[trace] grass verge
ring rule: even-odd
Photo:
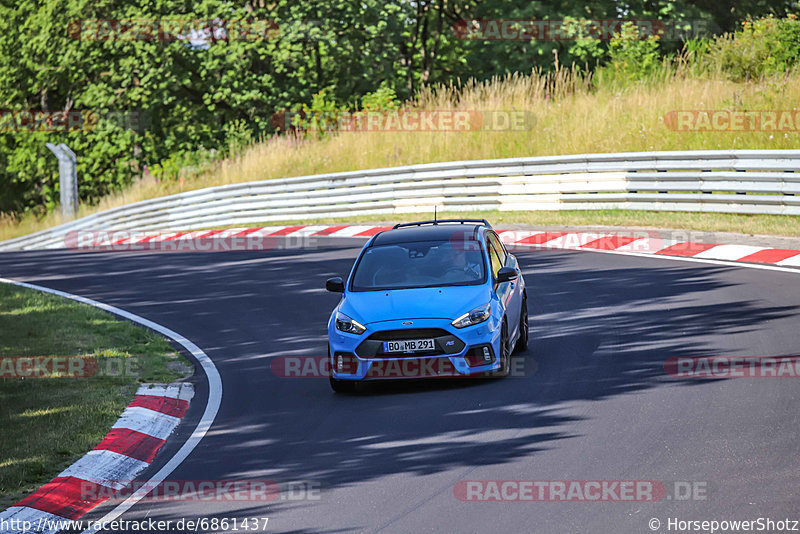
[[[617,210],[532,211],[495,211],[438,212],[438,218],[486,218],[494,226],[501,228],[516,224],[530,226],[612,226],[630,228],[670,229],[713,232],[726,232],[750,235],[800,237],[800,216],[762,215],[746,215],[719,213],[668,212]],[[263,225],[296,225],[374,223],[390,221],[408,221],[433,219],[433,212],[420,213],[367,215],[342,218],[327,218],[268,222]],[[214,228],[225,228],[240,227],[244,225],[228,225]]]
[[[9,370],[19,368],[14,357],[89,357],[97,359],[98,373],[88,378],[55,377],[43,378],[0,378],[0,511],[49,480],[96,445],[105,435],[129,402],[140,382],[169,382],[189,374],[192,367],[161,336],[95,308],[59,297],[0,282],[0,371],[2,376],[9,376]]]

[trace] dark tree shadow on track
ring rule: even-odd
[[[518,252],[528,285],[531,343],[525,357],[527,375],[499,380],[390,383],[371,386],[355,396],[333,395],[325,378],[279,378],[270,371],[271,360],[282,355],[325,355],[327,317],[339,298],[323,290],[326,277],[347,274],[358,249],[350,247],[331,247],[305,251],[300,259],[297,251],[178,254],[26,253],[0,255],[0,273],[9,276],[30,276],[44,285],[70,290],[127,309],[167,326],[192,339],[212,357],[224,378],[223,404],[214,425],[196,451],[170,478],[191,479],[200,469],[206,479],[314,480],[325,490],[363,483],[400,473],[416,476],[501,464],[550,449],[575,436],[570,424],[581,418],[564,412],[563,403],[605,399],[657,387],[701,387],[706,381],[673,379],[665,376],[664,363],[670,357],[732,355],[739,348],[714,345],[716,339],[758,331],[774,320],[798,319],[798,306],[776,306],[749,300],[725,301],[718,296],[734,284],[723,275],[736,267],[647,264],[645,259],[636,268],[618,268],[599,256],[594,270],[574,262],[573,252]],[[235,510],[242,517],[267,508],[271,513],[310,504],[280,502]],[[149,515],[169,517],[169,505],[150,505]]]

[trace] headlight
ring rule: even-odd
[[[335,324],[337,329],[341,331],[353,334],[362,334],[366,329],[366,327],[344,314],[337,311],[335,318]]]
[[[485,321],[491,316],[491,306],[489,302],[487,304],[474,309],[452,321],[451,325],[457,328],[462,328],[480,323]]]

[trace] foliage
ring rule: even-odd
[[[219,151],[212,149],[199,148],[201,149],[175,152],[160,162],[150,167],[150,171],[157,180],[179,181],[197,176],[211,168],[219,157]]]
[[[400,103],[394,90],[386,86],[382,86],[375,91],[364,95],[361,100],[361,109],[364,111],[373,111],[394,110],[400,107]]]
[[[654,72],[661,62],[658,47],[659,36],[642,36],[638,28],[632,22],[627,22],[622,25],[620,32],[615,34],[609,44],[609,60],[608,69],[612,72],[615,79],[628,82],[644,79]]]
[[[335,99],[331,98],[324,90],[312,95],[312,101],[310,105],[303,105],[299,112],[291,114],[291,125],[302,131],[304,136],[309,137],[313,136],[320,139],[326,137],[331,131],[336,129],[343,115],[347,112],[346,108],[337,105]]]
[[[800,22],[795,15],[791,14],[784,19],[770,17],[761,18],[754,21],[743,21],[741,29],[733,34],[726,34],[715,39],[708,49],[707,63],[717,66],[733,80],[760,78],[765,75],[780,74],[795,66],[800,58]]]
[[[663,55],[678,54],[687,39],[675,38],[611,41],[588,38],[578,29],[558,40],[470,40],[455,30],[470,19],[566,20],[580,27],[586,21],[620,18],[670,21],[702,21],[710,27],[733,32],[738,22],[772,14],[709,46],[709,55],[696,50],[695,56],[719,62],[734,79],[784,71],[798,60],[798,27],[795,19],[782,18],[792,10],[792,1],[761,0],[721,3],[716,0],[638,0],[564,4],[550,0],[364,0],[360,2],[265,0],[19,0],[0,5],[0,101],[4,110],[89,111],[101,118],[93,128],[46,132],[20,132],[0,127],[0,213],[43,215],[55,208],[59,199],[57,165],[45,142],[66,143],[78,154],[79,192],[82,203],[93,203],[138,181],[149,168],[161,179],[180,178],[179,166],[204,167],[210,158],[236,157],[256,140],[266,138],[279,129],[272,119],[277,110],[321,111],[320,121],[343,109],[393,109],[432,85],[457,85],[472,78],[480,82],[513,74],[552,71],[558,65],[608,69],[624,83],[649,75]],[[229,21],[267,21],[270,30],[242,39],[208,39],[204,45],[192,45],[186,40],[91,39],[79,21],[149,19],[196,21],[212,26]],[[147,118],[142,128],[107,118],[119,115]],[[314,135],[325,136],[331,124],[320,124]]]

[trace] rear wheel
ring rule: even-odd
[[[500,359],[501,367],[493,375],[499,378],[508,376],[510,369],[510,354],[511,352],[509,347],[508,330],[507,321],[504,319],[501,330],[500,351]]]
[[[522,301],[520,315],[520,326],[519,324],[520,335],[516,343],[515,348],[515,352],[523,352],[527,350],[529,337],[529,327],[528,320],[529,320],[526,297],[524,297]]]

